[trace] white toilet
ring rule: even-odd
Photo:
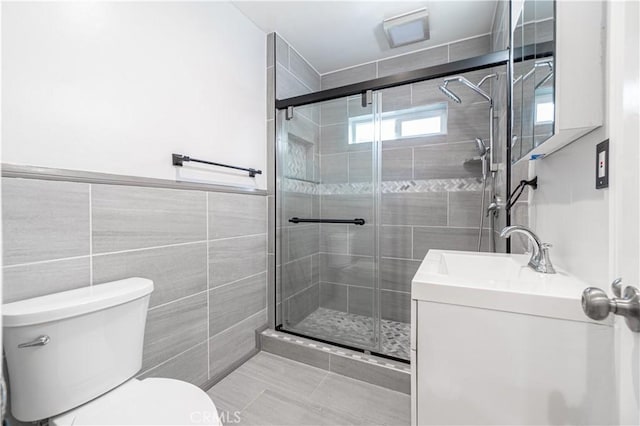
[[[6,356],[10,386],[12,413],[16,419],[27,422],[49,419],[51,425],[219,425],[218,413],[214,404],[204,391],[194,385],[174,379],[154,378],[139,380],[132,377],[141,370],[145,323],[150,295],[153,290],[153,281],[142,278],[131,278],[30,299],[3,305],[4,349]]]

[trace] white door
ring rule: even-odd
[[[622,277],[625,285],[640,286],[640,175],[638,171],[640,162],[640,62],[639,58],[640,44],[640,7],[637,1],[615,1],[610,4],[608,22],[610,37],[608,45],[610,58],[609,79],[611,168],[610,231],[610,278]],[[620,424],[640,424],[640,333],[630,332],[622,317],[616,317],[616,372],[618,384],[618,400],[620,404]]]

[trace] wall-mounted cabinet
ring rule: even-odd
[[[526,0],[518,5],[514,2],[514,7],[521,7],[512,33],[512,59],[513,63],[512,96],[512,162],[525,158],[529,159],[550,154],[603,124],[604,116],[604,72],[603,5],[600,1],[536,0]]]

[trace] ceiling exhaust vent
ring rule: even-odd
[[[391,48],[394,48],[422,41],[429,40],[430,36],[428,18],[428,13],[426,8],[422,8],[417,10],[383,20],[383,28],[387,39]]]

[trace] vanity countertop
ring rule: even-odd
[[[451,304],[554,318],[608,325],[613,324],[612,315],[604,321],[595,322],[589,319],[582,311],[581,300],[582,291],[589,285],[560,268],[556,268],[557,274],[545,274],[536,272],[527,266],[529,255],[438,250],[430,250],[412,280],[412,299],[416,300]]]

